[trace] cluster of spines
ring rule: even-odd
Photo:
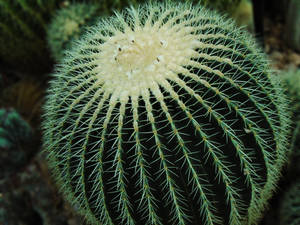
[[[45,139],[45,147],[51,150],[49,158],[64,192],[72,203],[79,204],[82,211],[91,222],[101,221],[105,224],[111,224],[116,220],[125,224],[135,224],[134,212],[143,217],[139,218],[149,224],[164,224],[168,222],[179,224],[196,221],[188,213],[190,206],[184,196],[188,195],[201,209],[197,219],[207,224],[233,224],[252,223],[256,221],[275,187],[282,164],[285,160],[286,129],[289,124],[285,99],[262,54],[257,52],[255,43],[230,23],[224,22],[216,15],[184,5],[169,5],[161,6],[153,4],[137,10],[130,9],[123,15],[117,15],[116,24],[103,23],[97,26],[78,43],[78,47],[71,50],[63,61],[64,66],[58,71],[50,89],[46,106]],[[97,78],[102,74],[96,69],[97,55],[103,50],[97,44],[103,44],[118,32],[116,28],[123,30],[128,26],[134,31],[140,29],[139,24],[155,26],[158,33],[161,29],[180,30],[187,26],[190,31],[184,38],[193,35],[200,42],[195,46],[194,60],[188,57],[184,62],[185,66],[179,65],[168,65],[178,76],[172,77],[141,91],[140,96],[121,94],[116,91],[107,91],[104,83]],[[240,171],[235,171],[229,157],[224,155],[225,145],[232,146],[237,152],[231,156],[239,159]],[[226,190],[224,203],[216,203],[216,190],[212,186],[217,183]],[[250,200],[240,199],[247,196],[239,186],[237,174],[241,174],[246,183],[246,189],[251,191]],[[187,138],[187,130],[191,137],[200,138],[197,145],[203,147],[204,156],[195,155],[195,150],[189,142],[195,144],[195,140]],[[170,207],[169,218],[161,218],[158,207]],[[139,204],[133,201],[132,190],[139,190]],[[229,216],[223,215],[218,207],[223,204],[228,206],[225,213],[229,212]],[[243,143],[247,134],[256,143]],[[186,190],[182,189],[183,181],[187,177]],[[200,104],[202,109],[195,110],[194,104]],[[152,173],[156,165],[160,169],[153,175]],[[156,193],[159,185],[163,193]],[[114,209],[120,216],[115,219]],[[152,146],[147,146],[147,136]],[[242,102],[236,96],[240,96],[246,102]],[[184,95],[189,95],[192,100],[188,100]],[[211,163],[212,168],[203,168]],[[215,173],[213,177],[209,177],[209,173]],[[191,194],[187,194],[187,189],[191,189]],[[126,15],[127,22],[121,19]],[[225,142],[218,143],[219,138]],[[133,163],[128,162],[134,157]],[[189,16],[184,15],[189,10]],[[180,175],[174,172],[184,173]]]

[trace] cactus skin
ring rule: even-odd
[[[300,180],[295,180],[291,185],[285,192],[284,196],[281,200],[280,211],[280,225],[299,225],[300,223]]]
[[[49,46],[51,50],[52,54],[56,61],[59,61],[63,56],[63,50],[69,49],[71,45],[71,41],[79,38],[79,37],[86,27],[92,25],[94,21],[97,17],[99,6],[95,4],[81,3],[74,3],[64,8],[60,9],[57,13],[53,18],[47,31],[47,37]]]
[[[48,89],[43,118],[44,148],[48,154],[49,164],[64,195],[91,224],[204,224],[208,225],[219,224],[239,225],[244,224],[256,224],[276,187],[282,165],[286,162],[287,138],[290,122],[286,99],[277,79],[271,70],[264,56],[248,33],[236,28],[233,23],[198,5],[167,2],[163,4],[151,3],[141,6],[137,9],[130,8],[109,19],[100,21],[94,26],[69,50],[55,73]]]

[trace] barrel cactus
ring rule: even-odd
[[[300,180],[298,180],[291,184],[291,186],[289,187],[281,200],[280,211],[280,225],[296,225],[300,224]]]
[[[199,5],[167,2],[163,3],[148,3],[137,8],[131,7],[108,19],[101,20],[73,45],[57,68],[49,87],[43,115],[44,149],[48,154],[49,164],[64,195],[91,224],[227,224],[236,225],[257,223],[275,188],[282,166],[286,160],[286,146],[288,129],[290,122],[286,99],[275,75],[270,68],[264,56],[248,33],[237,28],[233,23]]]
[[[52,53],[53,57],[58,61],[63,57],[63,50],[70,48],[71,41],[78,38],[87,26],[92,25],[97,16],[99,8],[99,5],[95,4],[83,3],[73,3],[66,7],[59,10],[53,18],[51,22],[47,31],[47,35],[48,43]]]

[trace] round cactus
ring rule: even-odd
[[[81,3],[75,3],[59,10],[55,16],[54,16],[47,32],[48,43],[50,47],[53,56],[58,62],[63,56],[63,50],[70,48],[72,40],[78,39],[80,35],[87,26],[91,25],[97,16],[96,14],[99,13],[99,5],[95,4]]]
[[[55,73],[47,94],[43,124],[44,134],[44,147],[48,154],[49,163],[65,196],[87,219],[92,224],[230,224],[256,224],[274,190],[283,164],[286,160],[286,142],[290,120],[285,97],[277,79],[270,69],[264,56],[248,33],[236,28],[233,23],[198,5],[168,2],[163,4],[151,3],[143,5],[136,9],[132,7],[108,19],[101,20],[69,50]]]
[[[280,215],[280,225],[296,225],[300,224],[300,180],[294,182],[286,191],[282,199],[281,198]]]

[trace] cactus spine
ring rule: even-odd
[[[44,147],[48,153],[50,165],[66,198],[80,209],[91,224],[118,224],[226,224],[235,225],[256,224],[274,189],[286,156],[287,129],[290,123],[285,97],[265,58],[249,35],[215,13],[208,11],[199,5],[169,2],[164,4],[152,3],[143,5],[136,9],[132,7],[106,20],[102,20],[74,45],[57,69],[48,91],[43,124],[44,131]]]

